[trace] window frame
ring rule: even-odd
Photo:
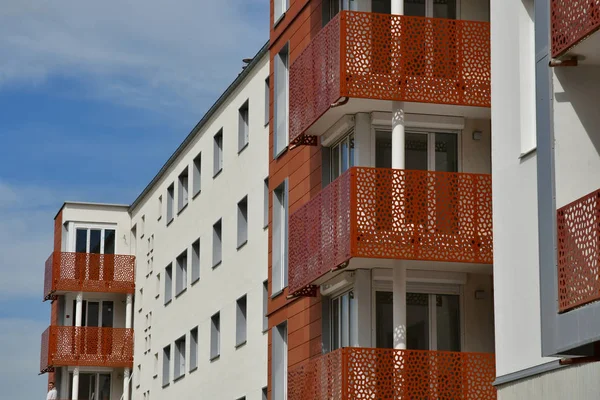
[[[211,330],[210,331],[211,335],[210,336],[210,361],[214,361],[220,357],[221,338],[220,337],[220,311],[218,311],[211,316],[210,323]]]
[[[271,261],[272,269],[272,297],[276,296],[284,291],[288,284],[288,250],[289,228],[289,209],[288,200],[289,196],[288,183],[287,177],[273,192],[273,200],[272,243]]]
[[[273,158],[276,159],[284,153],[288,149],[289,143],[289,43],[286,43],[275,56],[274,63],[274,103],[273,150],[274,151]],[[279,94],[281,84],[284,87]],[[281,121],[279,115],[284,114]],[[281,100],[285,104],[279,104]],[[283,74],[282,78],[279,74]]]
[[[175,216],[175,185],[173,181],[167,188],[167,220],[166,222],[167,226],[174,220]]]
[[[192,243],[191,252],[190,262],[191,270],[191,285],[193,285],[200,280],[201,270],[201,265],[200,261],[201,253],[201,247],[200,238]]]
[[[272,352],[271,374],[272,378],[272,400],[285,400],[287,397],[287,387],[288,339],[288,328],[287,320],[273,327]]]
[[[249,145],[250,122],[249,105],[249,99],[247,99],[238,110],[238,155]]]
[[[247,343],[247,308],[247,294],[245,294],[236,300],[236,343],[235,347],[237,348]]]
[[[186,249],[176,258],[175,265],[176,269],[175,278],[175,297],[178,297],[187,290],[188,280],[188,266],[189,260],[188,249]]]
[[[223,254],[222,249],[223,251],[223,240],[222,221],[221,217],[213,226],[213,241],[212,264],[213,269],[219,266],[222,262]]]
[[[171,376],[171,370],[170,366],[171,362],[171,343],[163,348],[162,373],[162,388],[166,387],[170,384]]]
[[[223,170],[223,141],[224,137],[223,132],[223,127],[213,136],[213,178],[216,178]]]
[[[242,247],[247,243],[249,239],[248,230],[248,197],[246,194],[237,204],[237,248],[238,250]]]
[[[168,305],[173,299],[173,266],[171,262],[165,267],[164,292],[164,306]]]
[[[198,327],[196,326],[190,330],[190,342],[189,369],[189,373],[190,373],[198,369],[199,364],[199,360],[198,355],[199,357],[198,336]]]
[[[192,200],[201,192],[202,182],[201,178],[202,176],[202,155],[200,151],[193,160],[192,165]]]

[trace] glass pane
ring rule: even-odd
[[[439,18],[456,19],[456,0],[433,0],[433,18]]]
[[[113,302],[111,301],[103,301],[102,308],[102,327],[113,327],[113,317],[114,311]]]
[[[89,253],[100,254],[101,246],[101,230],[97,230],[94,229],[90,230],[90,244]]]
[[[332,336],[332,350],[338,349],[340,346],[340,326],[339,319],[340,321],[339,304],[339,299],[334,299],[331,303],[331,320],[332,324],[331,328]]]
[[[422,17],[426,16],[426,0],[404,0],[404,15],[411,16],[422,16]],[[435,1],[441,1],[437,0]]]
[[[372,12],[377,13],[391,14],[391,0],[372,0]]]
[[[99,377],[99,393],[98,400],[110,400],[111,377],[110,374],[100,374]]]
[[[376,348],[393,348],[393,292],[384,292],[378,291],[376,294]]]
[[[409,170],[428,170],[428,138],[427,134],[415,133],[407,133],[405,140],[405,152],[406,161],[405,168]]]
[[[91,374],[80,373],[79,378],[79,383],[78,398],[81,400],[95,400],[92,396],[95,389],[95,376]],[[72,386],[70,391],[72,394]],[[71,379],[73,374],[70,374]]]
[[[115,230],[108,230],[108,229],[104,231],[104,254],[114,254],[115,252],[115,237],[116,235]]]
[[[341,347],[349,347],[349,333],[350,329],[349,318],[349,296],[350,295],[346,294],[341,297]]]
[[[348,160],[349,152],[347,139],[340,144],[341,160],[341,169],[340,173],[341,173],[345,172],[348,168],[349,161]]]
[[[436,312],[437,334],[437,350],[444,351],[461,351],[460,328],[460,317],[459,296],[455,295],[436,295]]]
[[[97,302],[88,302],[87,322],[86,326],[93,327],[98,327],[99,325],[99,303]]]
[[[349,166],[352,167],[355,165],[355,161],[354,158],[355,154],[354,143],[354,134],[351,134],[349,138]]]
[[[448,133],[435,133],[435,171],[458,172],[458,139],[456,134]]]
[[[376,131],[376,168],[391,168],[392,164],[391,157],[392,157],[391,132],[387,131]]]
[[[337,178],[340,174],[339,164],[340,162],[340,154],[339,156],[340,149],[340,145],[333,147],[331,151],[331,179],[332,181]]]
[[[407,348],[413,350],[429,350],[429,294],[407,293]]]
[[[75,252],[80,253],[86,253],[87,251],[87,229],[77,229],[76,232],[76,237]]]

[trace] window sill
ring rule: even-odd
[[[175,378],[174,377],[174,382],[177,382],[181,380],[181,379],[185,377],[185,373],[184,373],[179,376]]]
[[[220,168],[217,172],[213,174],[213,179],[215,179],[220,175],[223,170],[223,168]]]
[[[160,221],[162,219],[162,215],[158,217],[157,220],[158,221]]]
[[[279,290],[273,293],[272,292],[271,299],[273,299],[281,295],[282,294],[283,294],[285,288],[283,288]]]
[[[220,354],[216,355],[210,358],[210,362],[214,362],[218,360],[220,358]]]
[[[183,294],[187,291],[187,287],[183,289],[178,293],[176,294],[175,298],[177,298]]]
[[[222,264],[222,260],[219,261],[213,264],[212,269],[214,269],[221,265]]]
[[[269,126],[269,121],[268,121],[264,123],[264,126],[265,128]]]
[[[284,12],[274,21],[273,26],[273,28],[276,28],[281,22],[284,18],[286,14],[286,12]]]
[[[288,149],[288,146],[290,145],[287,145],[277,153],[275,153],[274,157],[274,161],[275,160],[282,156]]]
[[[186,209],[189,203],[187,203],[181,207],[177,213],[178,216]]]
[[[155,299],[158,299],[160,296],[160,294],[156,294],[155,297]]]
[[[243,243],[238,244],[237,249],[238,251],[242,248],[248,243],[248,239],[247,239],[242,242]]]
[[[195,279],[191,282],[191,286],[194,286],[198,281],[199,283],[200,278],[201,277],[199,277]]]
[[[153,377],[153,379],[156,379],[158,376],[158,374],[154,374]]]
[[[168,301],[164,303],[164,305],[165,307],[169,305],[172,301],[172,299],[169,299]]]
[[[170,217],[172,218],[167,222],[166,226],[168,227],[174,220],[174,217]]]
[[[522,160],[532,155],[536,152],[537,148],[538,147],[533,147],[533,148],[520,154],[518,158],[521,160]]]
[[[193,194],[192,199],[193,201],[201,192],[201,190],[198,190],[197,192]]]
[[[197,366],[191,369],[189,369],[191,370],[187,373],[190,374],[196,371],[197,369],[198,371],[198,367]]]
[[[235,349],[238,349],[244,346],[247,342],[247,340],[243,340],[245,341],[239,343],[235,345]]]
[[[267,225],[263,226],[263,230],[265,230],[269,228],[269,227],[268,223]]]
[[[140,236],[140,238],[141,240],[144,236],[143,232]]]
[[[245,143],[238,151],[238,155],[242,153],[249,145],[249,142]]]
[[[162,387],[163,389],[169,386],[171,384],[169,383],[163,383]]]

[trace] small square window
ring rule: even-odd
[[[201,190],[201,153],[200,153],[194,158],[193,163],[193,174],[192,178],[193,186],[193,196],[196,196]]]
[[[213,177],[217,175],[222,171],[223,167],[223,130],[221,129],[214,137],[214,164]]]
[[[182,211],[186,207],[188,203],[188,189],[189,191],[188,182],[189,184],[188,178],[189,174],[188,173],[188,168],[186,167],[184,171],[182,171],[178,178],[178,212]]]
[[[236,346],[239,346],[245,343],[247,339],[247,299],[246,295],[245,295],[236,301]]]
[[[220,218],[213,226],[213,268],[219,265],[222,261],[222,221]]]
[[[240,152],[248,145],[249,141],[249,101],[247,100],[240,108],[238,114],[239,114],[238,138],[238,152]]]
[[[212,361],[214,359],[220,356],[220,313],[218,312],[211,317],[211,327],[210,350],[210,357]]]
[[[238,203],[237,208],[237,247],[238,249],[246,243],[248,239],[248,201],[246,196]]]

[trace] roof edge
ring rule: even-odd
[[[108,203],[92,202],[70,201],[65,201],[59,209],[56,214],[54,218],[55,220],[58,216],[67,205],[72,205],[93,206],[97,206],[117,208],[124,208],[128,210],[129,210],[130,206],[131,205],[123,204]]]

